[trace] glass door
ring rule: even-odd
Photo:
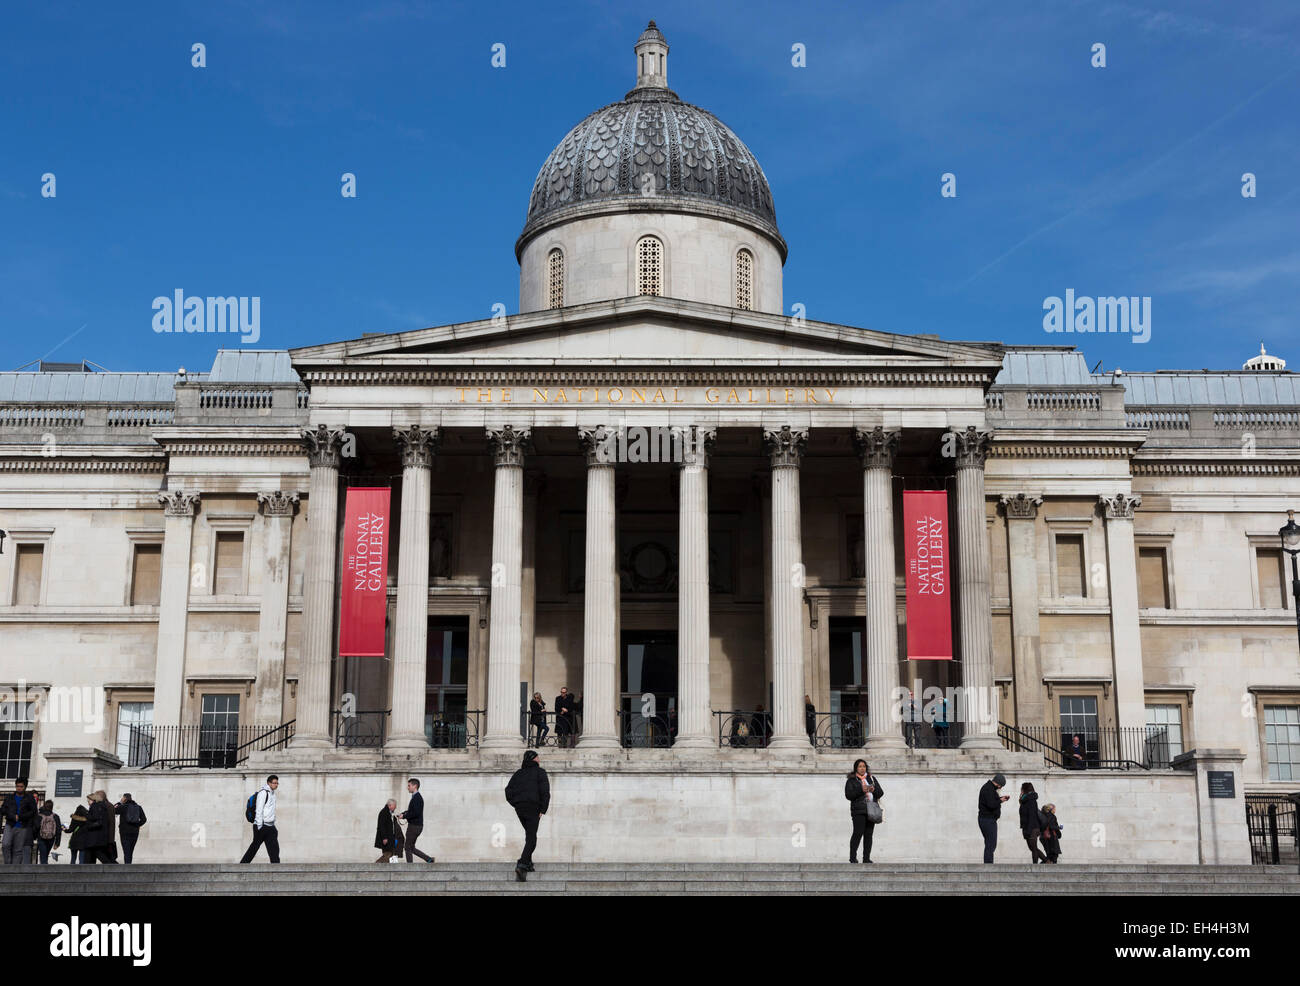
[[[622,635],[621,660],[620,730],[623,746],[671,746],[677,735],[676,693],[677,689],[677,634],[671,631],[624,631]]]

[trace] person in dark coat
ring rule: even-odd
[[[50,853],[58,848],[61,844],[63,832],[62,819],[54,812],[55,806],[52,801],[46,800],[42,805],[38,813],[35,829],[38,836],[39,864],[48,865]],[[46,837],[45,832],[49,831],[52,825],[53,834]]]
[[[810,743],[815,746],[816,718],[816,711],[815,706],[810,696],[805,694],[805,727]]]
[[[845,797],[850,803],[850,811],[853,828],[850,844],[850,861],[856,865],[859,842],[863,848],[863,864],[870,864],[875,822],[871,818],[872,804],[878,804],[883,795],[883,790],[877,778],[872,775],[865,760],[858,759],[849,773],[845,785]]]
[[[525,838],[523,851],[515,867],[516,879],[520,882],[526,882],[528,872],[534,871],[532,856],[535,849],[540,816],[546,814],[550,799],[549,781],[546,773],[539,765],[537,751],[529,750],[524,753],[522,765],[511,777],[505,789],[506,800],[514,808],[524,830]]]
[[[88,820],[87,807],[79,804],[74,807],[69,820],[69,825],[64,829],[69,835],[68,847],[70,856],[70,864],[89,862],[84,856],[85,827]]]
[[[530,704],[530,723],[535,732],[534,745],[540,747],[544,745],[545,739],[549,732],[546,715],[546,705],[540,692],[535,692]]]
[[[408,822],[404,841],[406,863],[412,863],[416,857],[431,865],[436,861],[435,857],[428,855],[417,848],[417,842],[424,829],[424,802],[420,789],[421,783],[418,778],[410,778],[406,784],[410,797],[407,810],[401,813],[399,818]]]
[[[1064,749],[1064,766],[1068,769],[1087,769],[1087,757],[1086,746],[1082,743],[1079,735],[1073,735],[1070,744]]]
[[[114,837],[114,816],[105,792],[101,790],[91,794],[86,827],[86,834],[83,844],[88,863],[117,863],[116,841]]]
[[[37,820],[38,806],[34,796],[26,791],[27,777],[20,777],[15,780],[15,789],[13,793],[4,796],[0,809],[3,819],[2,853],[4,864],[16,863],[25,864],[32,862],[31,847],[36,838],[34,826]]]
[[[572,746],[574,729],[573,716],[574,699],[569,693],[567,687],[561,687],[559,694],[555,700],[556,729],[557,745],[561,747],[567,747]]]
[[[998,822],[1002,804],[1008,800],[1010,796],[1000,794],[1001,789],[1005,786],[1006,780],[1003,774],[997,772],[992,779],[984,784],[979,792],[978,807],[978,823],[985,842],[983,860],[985,864],[993,864],[997,841]]]
[[[1041,836],[1041,823],[1038,805],[1038,796],[1030,782],[1024,782],[1021,787],[1019,806],[1022,834],[1030,850],[1032,863],[1047,862],[1047,857],[1038,849],[1038,843]]]
[[[124,864],[132,864],[134,849],[139,837],[141,827],[148,822],[142,806],[132,800],[130,793],[124,795],[114,808],[114,812],[119,818],[119,834],[121,842]]]
[[[388,863],[395,855],[400,856],[403,850],[403,836],[397,813],[397,801],[390,798],[378,814],[375,848],[381,849],[381,857],[374,862],[378,864]]]
[[[1041,833],[1041,839],[1049,863],[1057,863],[1061,853],[1059,840],[1061,835],[1061,827],[1056,815],[1056,805],[1048,803],[1044,805],[1040,813]]]

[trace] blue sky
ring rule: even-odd
[[[1300,6],[1292,0],[1153,3],[1060,0],[683,3],[295,2],[173,0],[163,3],[9,5],[0,57],[0,370],[38,359],[91,360],[115,370],[207,369],[214,350],[238,337],[154,334],[152,299],[174,293],[261,297],[261,348],[282,348],[489,317],[496,302],[517,311],[518,270],[513,251],[537,168],[571,126],[633,85],[633,41],[652,16],[670,41],[669,83],[684,99],[710,109],[742,137],[765,166],[789,249],[784,303],[805,305],[808,317],[887,331],[1014,343],[1075,343],[1108,369],[1236,368],[1263,343],[1300,368]],[[1042,302],[1069,289],[1081,296],[1151,296],[1152,339],[1045,334]],[[342,173],[357,175],[357,198],[340,196]],[[956,175],[957,197],[940,197],[943,173]],[[1091,67],[1093,43],[1106,44],[1106,68]],[[206,45],[206,68],[191,67],[193,43]],[[506,68],[490,66],[495,42],[506,44]],[[41,197],[42,174],[55,174],[57,196]],[[1256,175],[1257,197],[1241,196],[1244,172]],[[806,68],[791,65],[793,44],[806,45]]]

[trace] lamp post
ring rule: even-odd
[[[1300,572],[1297,568],[1297,555],[1300,555],[1300,526],[1295,522],[1295,510],[1288,510],[1288,523],[1279,530],[1282,549],[1291,556],[1293,601],[1296,605],[1297,617],[1297,631],[1300,636]]]

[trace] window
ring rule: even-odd
[[[40,604],[44,549],[44,544],[19,544],[17,548],[15,572],[14,605],[33,606]]]
[[[1182,710],[1180,705],[1175,704],[1167,705],[1162,704],[1146,706],[1146,755],[1148,767],[1166,768],[1170,766],[1172,759],[1183,752],[1182,719]]]
[[[216,534],[215,552],[214,593],[220,595],[237,595],[244,593],[243,578],[243,560],[244,538],[242,532],[223,531]]]
[[[638,240],[636,249],[637,281],[638,295],[658,296],[662,294],[662,244],[656,237],[646,236]]]
[[[1264,706],[1265,741],[1269,780],[1288,781],[1300,779],[1300,706]]]
[[[1281,547],[1271,548],[1257,547],[1255,551],[1258,577],[1259,603],[1260,607],[1266,609],[1280,609],[1287,608],[1282,551]]]
[[[746,249],[741,249],[736,256],[736,266],[735,307],[744,310],[753,310],[753,255]]]
[[[1077,763],[1071,761],[1069,751],[1073,745],[1073,737],[1078,736],[1084,751],[1083,762],[1085,766],[1094,765],[1098,761],[1100,737],[1099,733],[1098,702],[1096,696],[1078,695],[1064,695],[1059,698],[1059,708],[1061,731],[1061,747],[1066,755],[1066,766],[1077,769]]]
[[[131,605],[158,605],[160,598],[160,579],[162,546],[154,544],[141,544],[135,545],[131,597]]]
[[[26,702],[7,701],[0,704],[0,777],[9,780],[29,775],[34,725],[34,703]]]
[[[116,753],[126,767],[139,767],[148,764],[152,758],[152,726],[153,702],[121,702],[118,706]]]
[[[1082,534],[1058,534],[1055,539],[1057,572],[1058,597],[1086,597],[1084,567],[1084,540]]]
[[[233,767],[238,754],[239,738],[239,694],[204,694],[202,698],[199,745],[199,767]]]
[[[554,248],[548,254],[548,284],[547,307],[553,309],[562,308],[564,304],[564,255],[560,249]]]
[[[1166,549],[1162,547],[1141,547],[1138,553],[1139,607],[1169,609],[1169,598],[1167,578],[1167,560]]]

